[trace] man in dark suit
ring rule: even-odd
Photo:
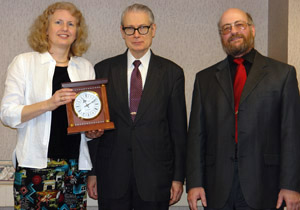
[[[89,142],[89,147],[93,164],[93,170],[88,179],[88,191],[91,198],[98,199],[99,209],[121,210],[138,209],[145,210],[166,209],[180,199],[183,189],[183,183],[185,176],[185,162],[187,123],[184,90],[184,77],[183,70],[173,62],[153,54],[150,48],[156,29],[152,12],[146,5],[135,4],[130,6],[123,12],[121,24],[121,32],[128,49],[125,53],[105,60],[95,65],[95,69],[97,78],[108,78],[107,92],[111,121],[115,123],[116,130],[105,131],[101,138]],[[136,100],[140,101],[136,110],[132,110],[133,102],[136,107]],[[132,99],[132,95],[137,96],[141,93],[141,98]],[[132,88],[138,88],[139,84],[141,89],[137,90]],[[137,77],[134,72],[139,72]]]
[[[228,56],[222,61],[196,74],[188,135],[187,152],[187,180],[188,200],[191,210],[197,209],[197,200],[201,200],[205,209],[239,210],[268,209],[282,208],[284,200],[288,210],[300,208],[300,100],[295,68],[291,66],[263,56],[254,49],[255,28],[251,16],[241,10],[232,8],[224,12],[219,22],[220,35],[223,47]]]

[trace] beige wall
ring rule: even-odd
[[[289,1],[288,10],[289,8],[288,17],[288,54],[287,52],[288,57],[287,62],[290,64],[295,66],[297,70],[297,75],[299,87],[300,87],[299,80],[300,82],[300,31],[299,33],[300,27],[300,12],[299,14],[300,8],[300,1],[298,0],[289,0],[288,3]]]
[[[287,63],[296,67],[298,81],[300,81],[300,38],[299,33],[300,27],[300,13],[299,15],[300,7],[300,0],[288,0],[284,1],[280,0],[270,0],[269,3],[269,23],[268,30],[269,28],[268,37],[268,55],[273,58]]]
[[[269,2],[269,7],[268,14],[269,18],[268,29],[269,29],[268,36],[268,55],[273,58],[279,60],[283,62],[287,62],[287,58],[288,42],[288,1],[277,0],[273,0]]]
[[[168,58],[174,61],[184,68],[186,80],[186,97],[188,112],[189,115],[190,109],[191,97],[195,73],[217,62],[225,57],[220,43],[216,25],[219,18],[223,11],[230,7],[238,7],[251,13],[256,24],[256,45],[258,50],[265,55],[267,54],[268,36],[268,0],[188,0],[184,1],[180,0],[150,0],[152,1],[141,0],[140,2],[148,5],[153,11],[155,15],[157,26],[157,33],[152,48],[155,53]],[[119,31],[120,14],[125,7],[135,2],[131,0],[88,0],[84,1],[76,0],[72,0],[82,11],[85,17],[89,27],[89,37],[91,42],[91,46],[89,50],[84,56],[90,60],[93,64],[105,58],[124,52],[126,48],[125,47]],[[0,54],[0,98],[2,98],[5,76],[7,67],[14,57],[20,53],[30,51],[26,40],[29,28],[33,21],[53,0],[22,0],[6,1],[2,0],[0,8],[0,43],[1,47]],[[0,160],[11,159],[11,154],[16,142],[16,132],[13,130],[0,125]]]

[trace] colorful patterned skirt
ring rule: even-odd
[[[74,159],[48,159],[47,168],[43,169],[39,169],[20,167],[16,168],[14,184],[14,199],[15,209],[39,209],[43,210],[54,209],[86,209],[87,203],[86,185],[87,171],[78,170],[78,161]]]

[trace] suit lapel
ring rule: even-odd
[[[243,102],[257,85],[260,83],[263,78],[267,73],[268,72],[264,70],[267,65],[265,61],[263,56],[257,52],[256,53],[255,58],[249,74],[247,79],[241,96],[240,103],[241,105]]]
[[[217,67],[218,71],[216,73],[216,78],[224,92],[232,110],[234,113],[234,103],[232,82],[231,77],[230,70],[227,58],[226,57]]]
[[[128,101],[128,97],[127,76],[127,50],[120,58],[116,63],[112,64],[112,76],[113,80],[114,92],[116,96],[116,100],[115,105],[120,107],[118,108],[120,109],[116,109],[116,111],[120,110],[123,114],[127,120],[129,117],[131,120],[130,114]]]
[[[151,101],[156,95],[160,86],[161,81],[163,77],[164,72],[165,72],[163,67],[155,55],[151,52],[151,56],[149,64],[148,70],[144,87],[140,103],[138,109],[137,116],[136,114],[135,122],[137,122],[141,117],[146,110]]]

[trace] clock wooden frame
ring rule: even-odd
[[[104,130],[115,129],[114,123],[110,121],[109,108],[108,109],[107,94],[106,89],[107,79],[98,79],[96,80],[90,80],[75,82],[62,83],[62,88],[71,88],[74,92],[78,93],[84,91],[92,91],[96,92],[99,96],[102,106],[100,114],[96,117],[92,119],[83,119],[77,116],[73,108],[74,100],[66,105],[67,114],[68,122],[68,128],[67,130],[68,134],[73,134],[88,131],[101,129]]]

